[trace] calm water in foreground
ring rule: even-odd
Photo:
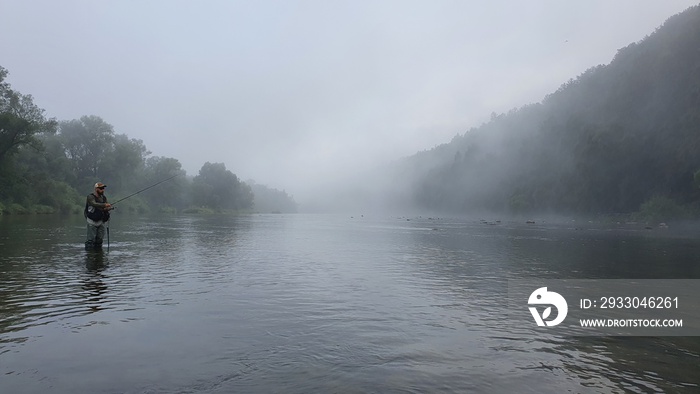
[[[508,278],[700,278],[700,235],[674,228],[647,230],[634,226],[605,228],[588,225],[507,222],[487,226],[478,220],[421,217],[298,215],[255,215],[234,217],[184,216],[141,218],[113,215],[109,252],[91,254],[82,249],[85,228],[81,217],[0,217],[0,393],[457,393],[700,392],[700,337],[545,337],[526,327],[510,328],[504,318]]]

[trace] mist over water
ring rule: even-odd
[[[0,41],[1,65],[9,71],[8,81],[17,91],[30,95],[47,116],[63,122],[94,114],[114,126],[116,132],[142,141],[155,156],[176,158],[193,177],[205,162],[222,163],[240,177],[291,193],[302,203],[336,180],[375,171],[371,168],[443,144],[499,114],[539,101],[592,66],[609,63],[618,50],[645,37],[672,15],[698,3],[692,0],[660,1],[590,1],[576,5],[537,1],[510,5],[470,2],[385,1],[377,3],[306,1],[241,3],[216,0],[198,5],[180,1],[150,1],[146,4],[37,0],[32,2],[5,0],[0,18],[0,36],[14,38]]]
[[[513,3],[388,0],[380,2],[332,1],[181,2],[3,0],[0,13],[0,49],[0,393],[511,393],[700,392],[700,337],[574,337],[536,328],[523,299],[524,320],[509,320],[508,280],[601,279],[700,279],[700,167],[698,123],[700,8],[696,1],[592,0],[578,4],[534,1]],[[96,181],[108,183],[109,202],[118,201],[103,250],[84,250],[84,197]]]
[[[0,391],[18,393],[44,391],[69,393],[120,392],[522,392],[524,386],[548,393],[638,391],[696,392],[699,342],[694,338],[600,338],[543,336],[533,327],[511,327],[505,319],[508,278],[698,278],[697,238],[672,229],[668,232],[592,226],[582,229],[556,224],[503,221],[497,224],[461,218],[373,215],[283,215],[132,217],[124,215],[113,217],[109,252],[95,253],[82,251],[83,218],[2,218],[0,266],[0,372]]]

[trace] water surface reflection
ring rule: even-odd
[[[0,251],[0,392],[94,393],[97,386],[105,392],[504,392],[697,392],[700,343],[696,338],[566,338],[542,335],[531,327],[512,327],[504,322],[508,278],[698,278],[697,240],[688,237],[658,236],[643,232],[502,223],[489,226],[475,220],[315,215],[252,215],[114,219],[110,251],[88,252],[81,249],[82,222],[15,221],[0,227],[0,242],[10,246]]]
[[[104,272],[107,267],[105,252],[100,250],[86,252],[85,264],[86,270],[81,288],[85,291],[84,295],[86,305],[91,312],[97,312],[104,309],[103,305],[108,289],[108,285],[104,282],[107,277]]]

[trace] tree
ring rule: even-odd
[[[144,197],[154,206],[162,208],[166,207],[175,208],[181,208],[185,206],[185,194],[187,182],[185,169],[183,170],[181,164],[177,159],[157,156],[147,158],[144,170],[144,184],[140,187],[147,187],[175,176],[176,177],[159,185],[157,192],[145,194]]]
[[[248,185],[239,181],[238,177],[227,169],[223,163],[211,163],[207,162],[201,168],[198,175],[194,177],[192,184],[192,197],[195,204],[216,209],[229,209],[240,210],[251,209],[253,206],[253,195],[252,191]]]
[[[287,194],[284,190],[281,191],[277,189],[271,188],[265,185],[258,184],[251,180],[247,180],[246,184],[250,186],[254,196],[254,204],[256,212],[275,213],[297,213],[297,204],[292,197]]]
[[[113,127],[97,116],[83,116],[78,120],[74,120],[61,122],[59,134],[67,156],[74,164],[73,170],[79,181],[85,178],[96,178],[102,175],[99,170],[105,159],[105,153],[113,150],[115,139],[115,133]]]
[[[13,90],[5,80],[8,73],[6,69],[0,66],[0,162],[20,147],[26,145],[32,146],[38,149],[41,145],[37,136],[42,133],[52,133],[56,131],[57,123],[55,119],[45,119],[44,110],[36,106],[31,95],[23,95]]]
[[[144,168],[147,156],[151,153],[146,147],[142,140],[128,138],[126,134],[117,134],[114,138],[112,143],[103,154],[100,169],[99,178],[108,178],[110,183],[119,188],[135,187],[139,176]]]
[[[700,132],[700,79],[697,72],[700,62],[700,6],[695,6],[668,20],[661,28],[643,40],[620,50],[610,64],[593,67],[563,85],[541,102],[499,115],[494,114],[489,122],[448,143],[404,160],[398,172],[407,174],[405,187],[420,208],[459,212],[510,207],[513,211],[570,212],[589,214],[633,213],[646,201],[652,201],[642,207],[645,211],[664,210],[673,213],[674,205],[695,204],[700,214]],[[662,195],[669,200],[652,199]],[[475,147],[477,154],[466,154]]]

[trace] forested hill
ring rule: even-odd
[[[595,214],[626,213],[647,209],[659,209],[675,214],[697,212],[700,203],[700,6],[695,6],[682,13],[669,18],[664,25],[642,40],[619,50],[610,64],[593,67],[566,83],[539,103],[528,105],[501,115],[493,115],[491,121],[454,138],[451,142],[417,154],[398,163],[393,178],[403,180],[393,185],[406,203],[422,209],[457,212],[484,210],[516,212],[549,212]]]

